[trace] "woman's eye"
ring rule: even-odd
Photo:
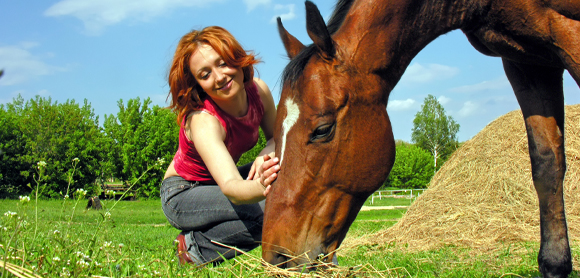
[[[200,78],[204,80],[208,78],[209,78],[210,74],[209,72],[204,72],[206,73],[202,73],[200,77]]]

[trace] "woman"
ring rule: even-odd
[[[264,200],[280,168],[274,153],[273,133],[276,110],[272,96],[266,84],[254,76],[253,65],[259,62],[251,52],[246,52],[231,34],[221,27],[212,26],[186,34],[178,44],[168,78],[170,89],[171,107],[178,116],[178,122],[181,126],[179,134],[179,148],[165,174],[161,189],[162,208],[169,222],[182,231],[177,238],[178,244],[178,256],[181,263],[193,263],[199,265],[211,262],[216,263],[233,257],[237,254],[230,246],[247,252],[258,246],[261,240]],[[267,145],[254,162],[238,168],[236,164],[241,155],[256,144],[259,134],[259,126],[268,140]]]

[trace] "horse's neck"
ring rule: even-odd
[[[339,46],[343,47],[347,61],[356,65],[365,65],[370,71],[383,73],[393,87],[398,81],[413,58],[429,43],[442,34],[465,26],[485,0],[376,0],[374,1],[358,1],[353,4],[341,27],[333,37]]]

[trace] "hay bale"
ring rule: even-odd
[[[393,242],[406,245],[413,250],[427,250],[446,245],[463,246],[477,248],[489,248],[493,245],[525,241],[540,241],[539,215],[538,200],[532,181],[526,131],[521,112],[517,109],[493,121],[478,134],[459,148],[433,178],[428,189],[415,201],[404,216],[396,225],[369,238],[370,243],[382,243]],[[580,240],[580,105],[566,106],[565,139],[567,171],[564,183],[566,210],[570,240]]]

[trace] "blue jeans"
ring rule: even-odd
[[[180,230],[185,235],[186,245],[191,256],[198,265],[210,262],[217,263],[223,261],[222,256],[227,259],[235,257],[239,252],[229,248],[215,243],[217,242],[229,246],[235,247],[246,252],[259,246],[262,238],[263,214],[265,200],[255,204],[243,205],[233,205],[217,185],[207,185],[189,181],[175,175],[164,180],[161,187],[161,196],[162,208],[166,217],[171,225]],[[241,175],[246,176],[251,164],[239,168]]]

